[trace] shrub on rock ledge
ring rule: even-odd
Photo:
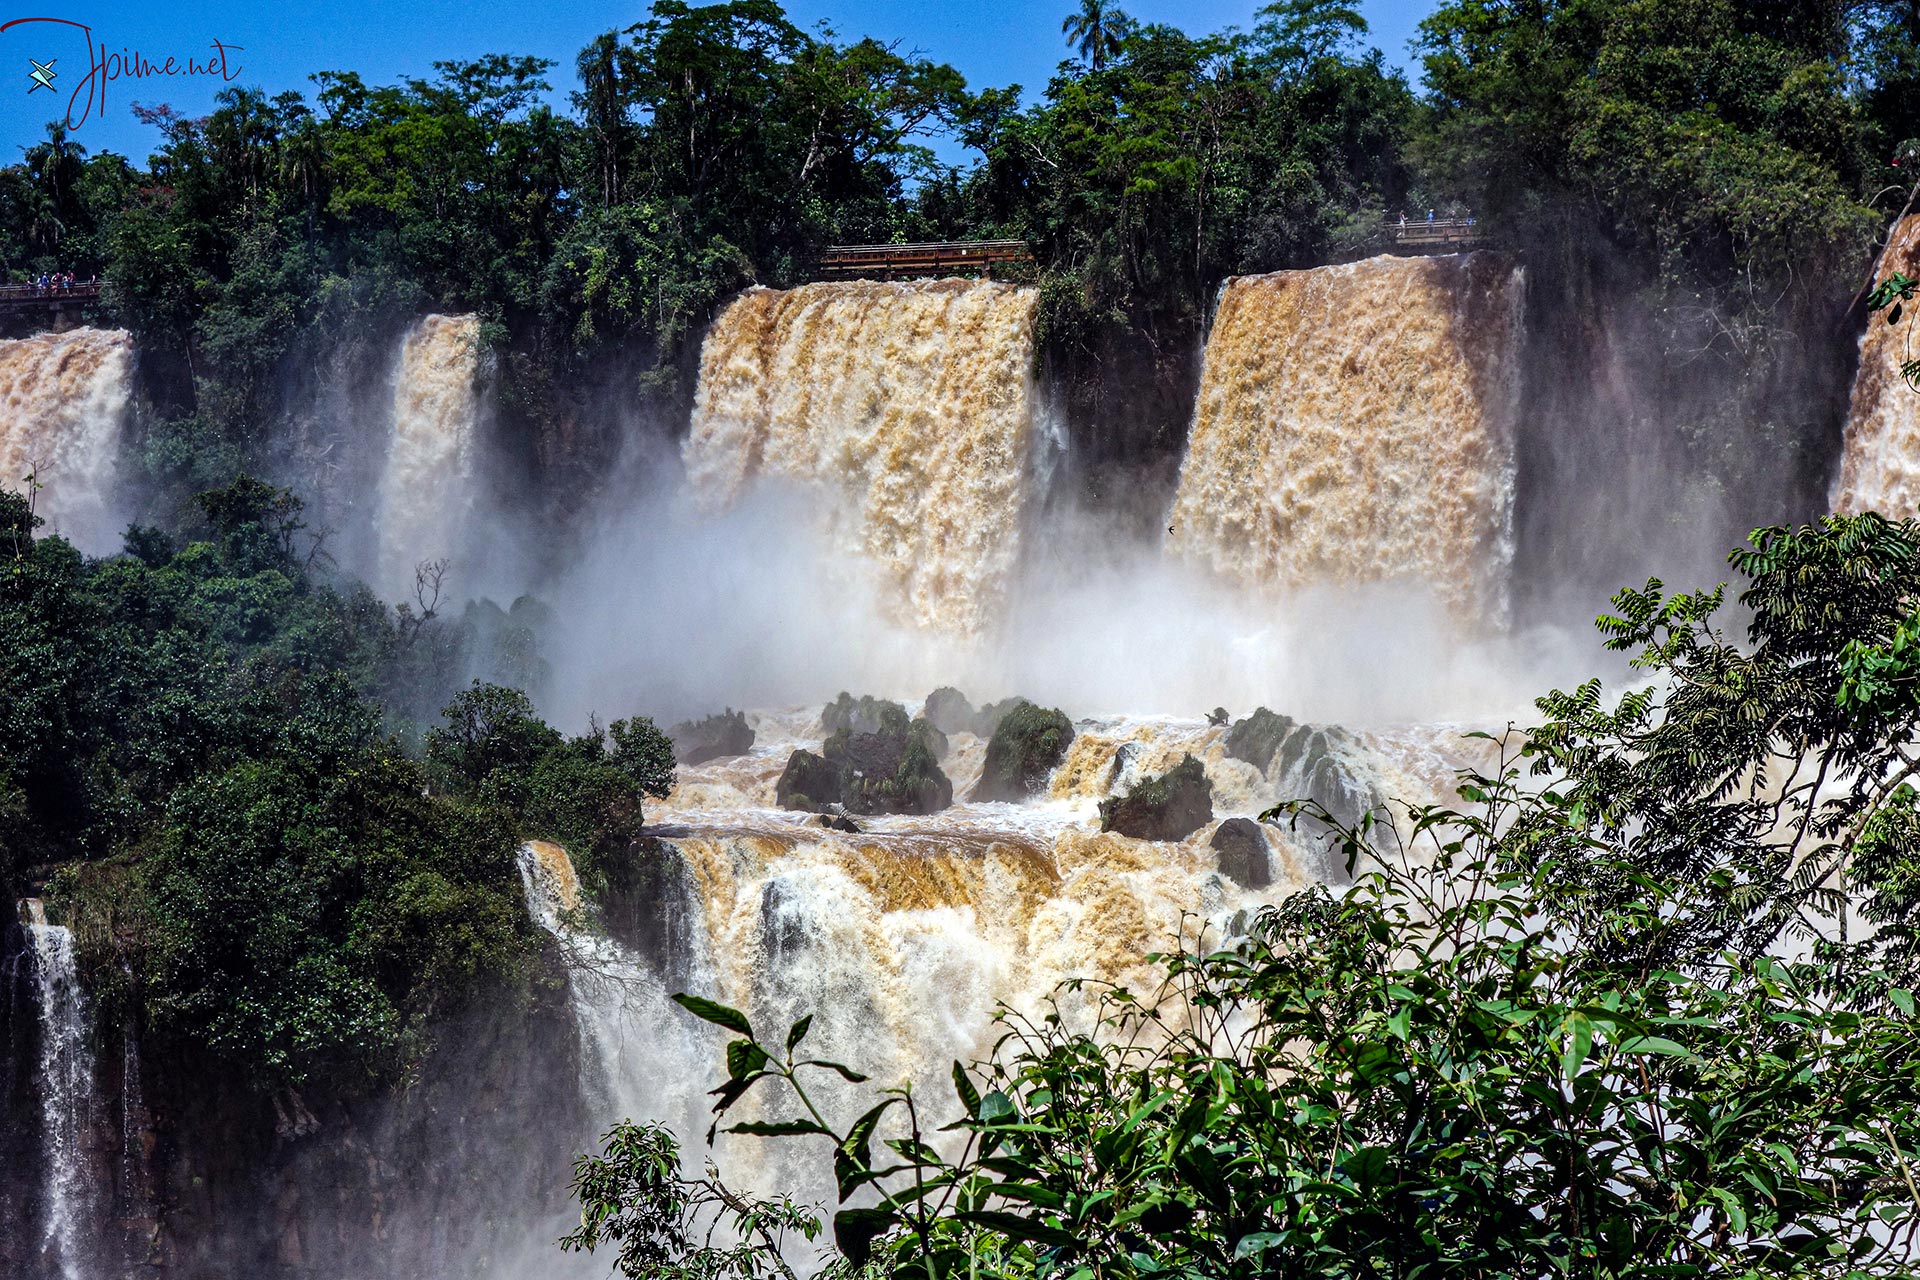
[[[718,758],[746,755],[751,749],[756,736],[743,713],[729,708],[722,713],[708,716],[698,721],[688,721],[675,725],[669,732],[678,764],[692,765]]]

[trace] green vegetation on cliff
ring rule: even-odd
[[[245,1080],[291,1086],[317,1078],[347,1094],[400,1072],[426,1045],[432,1021],[481,991],[517,987],[540,941],[523,908],[514,851],[524,837],[556,838],[576,851],[590,886],[638,832],[642,799],[672,786],[671,744],[646,721],[622,721],[569,740],[537,719],[523,693],[483,683],[452,693],[487,637],[471,626],[390,613],[361,586],[329,580],[291,494],[246,478],[201,497],[193,539],[177,549],[155,530],[130,530],[129,554],[88,563],[59,537],[37,537],[28,500],[0,491],[0,845],[8,884],[48,875],[51,908],[73,927],[95,990],[141,1018],[153,1042],[191,1045],[238,1065]],[[401,746],[418,732],[399,707],[449,699],[446,723],[429,731],[424,759]]]

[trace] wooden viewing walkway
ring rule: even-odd
[[[106,281],[96,281],[85,283],[76,281],[71,287],[48,287],[44,289],[34,284],[0,284],[0,310],[17,311],[39,308],[59,309],[70,304],[98,300],[106,286]]]
[[[1410,218],[1394,227],[1396,244],[1410,247],[1469,247],[1485,243],[1487,239],[1484,229],[1473,219],[1443,219],[1431,220]]]
[[[831,277],[858,277],[891,279],[898,275],[923,276],[962,270],[979,270],[990,278],[995,264],[1022,264],[1034,261],[1030,247],[1018,239],[989,241],[833,246],[822,252],[820,274]]]

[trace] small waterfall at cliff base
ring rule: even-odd
[[[129,407],[133,356],[132,336],[123,331],[82,328],[0,343],[0,485],[21,492],[26,474],[34,472],[41,487],[35,505],[48,527],[93,555],[116,552],[126,516],[117,494],[119,454]]]
[[[1167,537],[1170,549],[1245,584],[1280,588],[1409,580],[1426,585],[1457,611],[1504,618],[1512,545],[1520,271],[1497,254],[1423,258],[1380,257],[1345,265],[1234,278],[1226,282],[1207,342],[1200,389]]]
[[[104,1236],[104,1225],[96,1200],[101,1189],[88,1165],[83,1140],[98,1106],[88,1004],[77,972],[70,933],[66,928],[47,924],[35,901],[29,899],[31,955],[34,987],[40,1015],[40,1048],[37,1079],[41,1106],[44,1218],[41,1248],[51,1273],[65,1280],[80,1280],[89,1275],[93,1246]]]
[[[578,879],[566,849],[548,841],[528,841],[518,851],[518,865],[530,916],[559,943],[567,969],[569,998],[581,1037],[587,1099],[602,1127],[621,1117],[668,1122],[683,1139],[695,1132],[706,1109],[703,1101],[707,1046],[668,997],[662,975],[641,954],[588,924],[581,914],[584,904]]]
[[[478,498],[479,322],[474,315],[428,315],[419,320],[405,336],[394,383],[391,440],[379,491],[379,544],[376,586],[391,599],[411,597],[416,565],[425,561],[460,557],[468,548],[473,513]]]
[[[1895,520],[1920,514],[1920,393],[1906,385],[1900,370],[1903,363],[1920,357],[1920,339],[1915,336],[1920,317],[1909,318],[1898,325],[1887,325],[1884,312],[1871,316],[1860,340],[1859,362],[1851,395],[1841,464],[1830,495],[1832,510],[1849,515],[1873,509]],[[1897,272],[1920,277],[1920,214],[1910,215],[1895,227],[1873,275],[1878,282]]]
[[[759,474],[822,486],[842,550],[879,568],[889,607],[899,621],[960,633],[977,632],[993,618],[1017,558],[1022,519],[1034,485],[1036,396],[1032,374],[1037,290],[1002,284],[945,280],[894,284],[869,282],[814,284],[786,291],[753,288],[726,308],[706,338],[686,461],[695,493],[711,509],[725,507]]]

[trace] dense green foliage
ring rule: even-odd
[[[177,550],[154,529],[130,530],[129,554],[87,563],[61,538],[36,536],[29,501],[0,492],[0,839],[10,883],[32,868],[53,869],[52,905],[74,928],[97,991],[142,1013],[151,1033],[231,1059],[256,1081],[296,1085],[318,1074],[347,1092],[401,1069],[424,1048],[432,1018],[481,990],[516,986],[535,947],[513,860],[521,838],[556,838],[581,851],[584,870],[624,849],[640,825],[642,797],[672,786],[671,745],[646,721],[622,721],[570,741],[534,717],[524,693],[478,683],[453,699],[422,760],[401,747],[406,706],[443,699],[490,638],[486,627],[386,611],[362,586],[330,580],[291,494],[247,478],[201,497],[195,538]]]
[[[804,1019],[778,1044],[759,1039],[744,1014],[688,995],[684,1007],[733,1033],[716,1112],[763,1088],[799,1102],[729,1132],[829,1146],[842,1209],[833,1216],[842,1273],[867,1277],[1763,1277],[1909,1276],[1920,1253],[1920,1054],[1911,927],[1920,843],[1909,746],[1919,710],[1919,527],[1868,515],[1758,531],[1733,560],[1749,619],[1743,646],[1713,630],[1722,592],[1622,591],[1601,629],[1658,678],[1607,703],[1595,683],[1540,699],[1547,723],[1505,743],[1493,773],[1464,772],[1459,803],[1345,823],[1308,800],[1266,814],[1326,823],[1358,878],[1340,897],[1314,887],[1159,958],[1166,984],[1156,993],[1069,983],[1040,1018],[1002,1012],[1005,1033],[991,1061],[952,1070],[958,1117],[937,1133],[933,1103],[896,1088],[849,1125],[828,1122],[808,1084],[847,1067],[803,1057]],[[626,1157],[615,1147],[581,1164],[588,1221],[643,1232],[655,1190],[612,1178]],[[660,1262],[624,1251],[626,1275],[664,1275]],[[772,1246],[745,1274],[775,1274]],[[1860,916],[1889,926],[1861,938]]]

